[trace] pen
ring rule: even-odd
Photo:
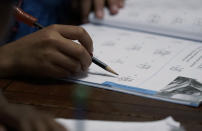
[[[32,27],[35,27],[39,29],[43,29],[45,27],[36,21],[38,21],[37,18],[34,17],[28,14],[21,9],[15,6],[14,5],[14,10],[15,16],[17,20],[26,24]],[[118,75],[118,73],[116,73],[113,69],[103,62],[93,56],[92,57],[92,62],[105,70],[112,73],[116,75]]]

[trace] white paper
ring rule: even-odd
[[[188,41],[166,37],[136,32],[105,27],[101,26],[97,26],[89,24],[84,26],[84,27],[90,34],[94,42],[94,56],[98,58],[106,63],[119,73],[119,76],[117,76],[107,72],[93,63],[90,67],[87,75],[78,79],[80,80],[95,83],[101,84],[107,81],[112,82],[123,85],[131,86],[154,91],[159,91],[166,87],[167,85],[179,76],[188,77],[195,79],[200,82],[202,82],[202,76],[201,78],[202,71],[201,67],[202,63],[202,43]],[[173,70],[176,68],[182,70]]]
[[[92,23],[99,23],[94,25],[92,24],[84,25],[84,27],[90,34],[94,42],[94,56],[106,63],[119,74],[119,77],[105,71],[96,65],[92,64],[88,73],[76,78],[80,83],[85,82],[89,82],[86,84],[107,84],[110,89],[113,90],[136,94],[136,92],[146,95],[151,95],[154,99],[158,99],[180,103],[185,102],[182,104],[189,103],[185,105],[198,106],[202,100],[202,43],[197,41],[202,41],[202,0],[132,0],[126,0],[126,4],[124,9],[122,9],[118,15],[112,16],[106,12],[104,20],[97,20],[92,14],[90,19]],[[149,34],[145,32],[151,32]]]
[[[126,3],[124,9],[120,10],[119,14],[114,16],[110,15],[106,9],[104,20],[100,20],[95,18],[94,15],[91,15],[90,19],[92,23],[97,23],[126,28],[133,29],[150,32],[153,32],[176,37],[182,37],[188,39],[192,39],[202,41],[202,10],[201,6],[202,4],[202,0],[126,0]]]
[[[163,120],[148,122],[119,122],[105,121],[87,120],[81,120],[63,119],[57,119],[56,121],[61,124],[69,130],[67,131],[152,131],[182,131],[184,130],[180,128],[180,123],[175,121],[172,117],[169,117]],[[80,128],[82,129],[79,129]]]

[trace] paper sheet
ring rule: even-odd
[[[133,29],[150,32],[153,32],[178,37],[182,37],[188,39],[192,39],[202,41],[202,10],[201,6],[202,4],[202,0],[126,0],[126,4],[124,9],[120,10],[119,14],[114,16],[109,15],[108,11],[105,12],[106,16],[105,16],[104,20],[100,20],[96,19],[95,18],[92,14],[90,18],[92,23],[99,23],[108,25]]]
[[[179,76],[191,78],[195,79],[200,82],[202,82],[202,76],[201,78],[202,70],[202,43],[194,42],[154,35],[118,29],[92,25],[93,24],[88,24],[83,27],[90,33],[94,42],[94,56],[105,62],[121,75],[117,76],[113,75],[105,71],[96,65],[92,64],[87,75],[83,77],[79,78],[79,80],[95,83],[101,84],[107,81],[123,85],[131,86],[158,92],[167,86],[171,82]]]
[[[78,120],[60,119],[55,120],[65,127],[70,131],[151,131],[152,128],[152,131],[183,131],[182,127],[181,129],[180,127],[180,123],[175,121],[172,117],[169,117],[163,120],[148,122],[121,122],[103,121],[84,120]],[[80,126],[78,125],[82,124],[82,129],[79,129]]]

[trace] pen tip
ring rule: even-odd
[[[116,75],[120,75],[113,70],[113,69],[108,66],[107,65],[106,70]]]

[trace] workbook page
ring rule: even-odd
[[[195,40],[202,41],[202,4],[202,0],[125,0],[125,7],[119,11],[119,14],[111,16],[107,10],[105,12],[105,18],[102,20],[96,19],[92,13],[90,20],[93,23],[102,24],[119,27],[127,29],[132,29],[149,32],[167,35],[174,37],[178,37],[182,38]]]
[[[91,36],[93,40],[94,44],[94,56],[107,64],[113,68],[120,75],[116,76],[104,70],[98,66],[94,64],[91,65],[87,74],[78,79],[83,81],[102,84],[107,82],[111,82],[119,84],[124,85],[146,89],[155,91],[159,91],[166,87],[170,83],[178,77],[192,78],[198,81],[198,82],[202,82],[202,45],[201,43],[183,40],[143,33],[112,28],[101,26],[97,26],[90,24],[82,26],[87,30]]]

